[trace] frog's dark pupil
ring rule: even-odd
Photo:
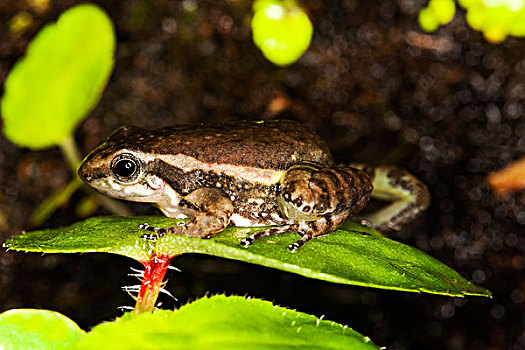
[[[119,161],[115,164],[113,172],[120,177],[129,177],[135,173],[136,167],[135,163],[131,160],[127,159],[124,159]]]

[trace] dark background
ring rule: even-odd
[[[126,123],[154,129],[167,124],[232,119],[254,119],[291,118],[313,127],[329,144],[338,162],[361,161],[376,164],[396,164],[407,168],[429,185],[433,202],[426,213],[392,238],[423,250],[460,272],[465,277],[493,291],[493,299],[470,297],[463,299],[336,285],[262,267],[198,255],[184,255],[171,263],[182,269],[182,273],[169,272],[167,289],[180,299],[178,303],[162,295],[163,307],[172,308],[207,294],[220,292],[254,296],[345,324],[372,338],[376,344],[396,349],[525,349],[525,262],[524,256],[525,192],[516,192],[504,198],[495,198],[486,184],[486,175],[522,157],[525,150],[525,122],[522,116],[525,94],[525,39],[511,38],[495,46],[465,24],[463,10],[458,12],[453,22],[430,36],[419,31],[416,15],[425,1],[308,1],[302,2],[314,25],[314,37],[310,49],[296,64],[282,70],[265,60],[250,39],[250,0],[206,1],[98,1],[114,21],[118,39],[115,70],[97,108],[79,128],[75,136],[84,155],[117,127]],[[69,255],[47,255],[1,252],[0,257],[0,310],[23,307],[54,309],[70,317],[85,329],[122,314],[116,307],[134,303],[119,287],[137,283],[125,274],[141,265],[127,258],[101,254]],[[53,192],[66,184],[72,175],[57,148],[37,152],[17,148],[0,135],[0,241],[25,228],[32,211]],[[52,0],[47,9],[36,10],[29,1],[1,0],[0,5],[0,74],[2,81],[36,32],[76,2]],[[44,227],[65,226],[78,220],[73,210],[83,195],[77,193],[68,205],[54,214]],[[19,36],[9,33],[7,21],[22,9],[31,12],[34,20],[28,31]],[[137,214],[157,212],[145,205],[130,205]]]

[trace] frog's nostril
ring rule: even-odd
[[[89,183],[90,182],[92,181],[93,177],[87,172],[85,167],[84,164],[86,163],[83,163],[79,169],[78,172],[79,177],[84,181]]]

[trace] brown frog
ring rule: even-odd
[[[288,247],[293,253],[311,239],[328,234],[346,220],[358,214],[369,202],[370,197],[391,201],[390,205],[376,212],[359,218],[362,223],[384,230],[396,229],[410,221],[429,205],[429,195],[426,186],[406,171],[390,166],[369,167],[361,165],[336,166],[325,143],[313,131],[295,121],[276,120],[260,122],[247,121],[165,127],[155,130],[146,130],[136,127],[123,127],[116,130],[109,138],[86,157],[79,170],[79,175],[86,183],[102,193],[113,197],[133,201],[155,203],[167,217],[191,219],[187,222],[167,228],[156,228],[145,224],[140,227],[158,234],[176,234],[202,238],[212,237],[229,225],[240,226],[278,226],[255,233],[240,242],[247,247],[261,237],[293,231],[301,235],[300,239]]]

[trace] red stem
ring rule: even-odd
[[[135,313],[139,313],[150,312],[154,310],[156,301],[160,290],[163,286],[163,280],[169,265],[172,257],[166,256],[153,256],[149,261],[142,262],[145,268],[144,273],[144,278],[140,281],[142,281],[141,287],[136,300],[136,304],[134,310]]]

